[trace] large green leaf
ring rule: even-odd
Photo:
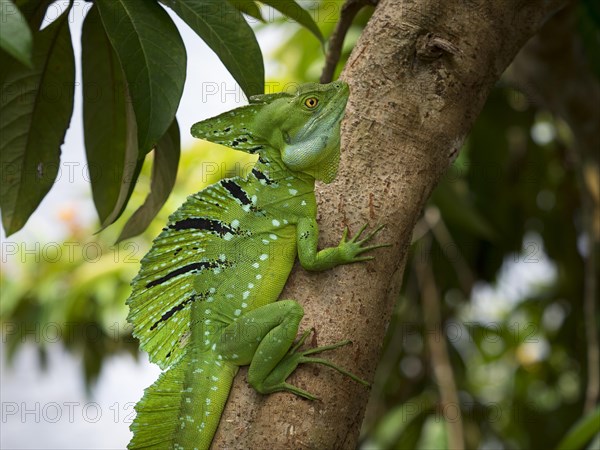
[[[40,28],[44,19],[47,10],[50,4],[51,4],[56,0],[16,0],[16,4],[22,14],[26,19],[32,31],[36,31]]]
[[[148,226],[166,201],[175,183],[180,153],[180,133],[178,124],[175,119],[167,132],[158,142],[154,150],[154,159],[152,169],[151,190],[145,201],[128,220],[119,236],[118,241],[130,238],[144,231]]]
[[[264,90],[264,68],[262,54],[254,33],[238,10],[228,2],[220,0],[163,0],[163,2],[176,12],[205,42],[217,55],[248,97],[257,94],[262,94]]]
[[[186,71],[186,57],[185,48],[178,31],[166,11],[153,1],[96,0],[103,25],[120,61],[129,87],[138,128],[138,143],[141,157],[153,148],[160,137],[164,135],[173,120],[182,95]]]
[[[46,12],[46,9],[53,0],[18,0],[15,2],[21,14],[28,23],[30,31],[31,30],[37,31],[38,30]],[[0,82],[3,86],[3,82],[14,61],[12,57],[4,50],[0,46]]]
[[[241,12],[260,21],[261,22],[265,22],[260,10],[259,6],[257,4],[254,0],[228,0],[232,5]]]
[[[259,0],[263,3],[272,7],[283,14],[283,15],[292,19],[309,30],[324,44],[324,38],[319,28],[309,13],[293,0]]]
[[[138,149],[137,132],[135,116],[128,88],[125,91],[125,116],[126,128],[124,164],[122,174],[119,185],[119,193],[114,207],[108,216],[101,222],[101,230],[112,224],[120,217],[130,198],[143,165],[144,157],[139,158]]]
[[[98,9],[94,6],[89,12],[83,24],[82,35],[83,110],[85,145],[94,202],[101,222],[106,220],[116,207],[123,182],[125,167],[137,164],[138,156],[137,144],[126,137],[136,123],[127,121],[126,102],[126,82],[119,62],[100,20]]]
[[[0,22],[2,25],[0,28],[0,47],[24,64],[30,67],[32,66],[31,56],[32,46],[32,36],[29,27],[20,11],[12,1],[8,0],[0,0]]]
[[[73,106],[75,70],[73,52],[68,24],[68,10],[61,17],[42,31],[35,34],[32,60],[34,68],[30,69],[15,62],[6,72],[3,82],[3,94],[0,99],[0,165],[2,172],[2,179],[0,183],[0,206],[2,210],[2,222],[8,236],[22,227],[50,189],[58,173],[60,157],[60,149],[71,117]]]

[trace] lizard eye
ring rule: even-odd
[[[314,109],[318,104],[318,99],[314,97],[308,97],[304,102],[305,106],[310,109]]]

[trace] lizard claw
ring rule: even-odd
[[[386,226],[384,224],[380,225],[361,239],[362,235],[367,228],[367,224],[364,224],[355,235],[346,241],[348,230],[347,228],[345,229],[339,246],[344,250],[346,263],[360,262],[372,260],[373,256],[358,256],[363,253],[369,251],[379,248],[392,246],[389,244],[379,244],[367,246],[363,245],[369,241],[380,231]]]

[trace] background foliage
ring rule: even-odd
[[[457,160],[434,193],[416,228],[402,291],[390,327],[363,431],[363,447],[377,449],[447,448],[447,425],[457,414],[443,405],[434,370],[436,345],[444,341],[460,406],[466,448],[554,448],[579,420],[583,420],[561,448],[600,448],[598,412],[582,419],[587,366],[582,304],[584,277],[581,241],[586,240],[570,131],[564,123],[530,101],[527,94],[502,81],[493,92]],[[104,88],[116,94],[105,102],[84,105],[87,157],[90,162],[114,148],[111,165],[120,160],[120,175],[138,177],[141,183],[121,184],[121,190],[92,178],[92,188],[102,227],[117,222],[98,236],[72,222],[72,234],[63,245],[31,259],[9,274],[3,269],[1,315],[9,359],[23,342],[7,325],[70,323],[75,329],[61,342],[70,351],[83,356],[86,381],[92,384],[104,361],[116,352],[138,353],[124,320],[128,284],[138,268],[137,260],[184,197],[225,176],[248,169],[251,158],[202,143],[179,156],[179,135],[174,117],[183,83],[180,73],[186,58],[176,31],[156,2],[140,2],[125,23],[116,20],[130,4],[122,0],[98,0],[85,21],[83,36],[83,75],[97,83],[113,83]],[[58,18],[51,26],[37,32],[41,11],[26,6],[46,7],[50,2],[20,1],[20,5],[33,31],[33,52],[28,52],[27,30],[22,30],[21,48],[2,46],[14,59],[2,54],[1,81],[30,89],[31,80],[22,74],[33,69],[39,90],[49,75],[35,71],[41,59],[68,83],[72,82],[73,65],[67,29]],[[285,38],[273,56],[286,70],[281,81],[315,81],[325,63],[319,38],[330,36],[337,22],[330,18],[330,2],[306,11],[282,6],[293,2],[264,1],[306,26],[292,29],[284,19],[262,26],[279,27]],[[214,49],[248,95],[263,90],[262,58],[251,28],[242,26],[237,36],[219,20],[211,27],[193,7],[202,2],[164,1]],[[66,97],[63,111],[53,115],[54,124],[34,120],[19,131],[30,137],[21,147],[23,162],[46,153],[54,159],[70,117],[71,97]],[[7,234],[20,228],[52,183],[15,200],[3,189],[2,214]],[[600,13],[591,1],[580,3],[578,32],[598,77]],[[146,53],[118,35],[138,22],[146,24],[149,37],[152,19],[162,31],[152,38],[161,42],[144,61],[127,58]],[[338,74],[373,9],[367,6],[355,19],[344,44]],[[240,11],[253,18],[262,18],[260,7],[253,1],[234,1],[226,7],[240,25],[243,21]],[[58,258],[50,251],[65,254],[73,241],[88,246],[88,253],[75,252],[76,258]],[[198,160],[223,162],[230,173],[208,173]],[[13,124],[2,118],[2,157],[13,151],[5,134]],[[98,58],[122,62],[123,69],[104,74]],[[105,114],[117,114],[113,132],[105,134]],[[149,224],[149,229],[137,238],[113,247],[116,238],[136,235]],[[166,101],[158,118],[147,114],[159,101]],[[152,91],[169,83],[174,92],[153,96]],[[424,286],[434,284],[438,296],[432,304]],[[228,59],[226,50],[244,44]],[[168,198],[178,165],[179,169],[173,194]],[[39,344],[39,355],[44,360],[44,343]],[[51,40],[56,49],[40,48]],[[49,138],[40,148],[40,133]],[[80,333],[87,326],[98,334]],[[151,158],[144,157],[157,141]],[[172,75],[178,77],[171,83],[163,82]],[[161,64],[167,54],[172,64]],[[135,102],[142,97],[151,104]],[[431,319],[438,312],[440,323]]]

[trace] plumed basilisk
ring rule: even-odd
[[[340,154],[340,126],[349,93],[348,84],[338,81],[324,85],[310,83],[301,85],[295,94],[281,93],[255,96],[250,99],[250,104],[193,125],[191,132],[195,137],[258,155],[257,163],[247,177],[224,179],[191,196],[172,216],[143,260],[128,302],[130,312],[128,318],[143,349],[148,352],[151,360],[165,370],[136,406],[137,416],[131,427],[134,435],[129,448],[208,449],[215,433],[234,378],[240,365],[249,365],[248,381],[260,394],[287,391],[314,400],[313,394],[285,382],[300,363],[318,363],[330,366],[357,381],[366,383],[349,372],[313,355],[345,345],[348,341],[301,351],[307,332],[294,344],[303,314],[303,308],[293,300],[278,300],[297,256],[305,269],[319,271],[372,258],[361,254],[382,245],[366,245],[380,228],[360,239],[365,226],[351,239],[345,230],[338,246],[317,251],[318,229],[316,220],[315,179],[329,183],[336,177]]]

